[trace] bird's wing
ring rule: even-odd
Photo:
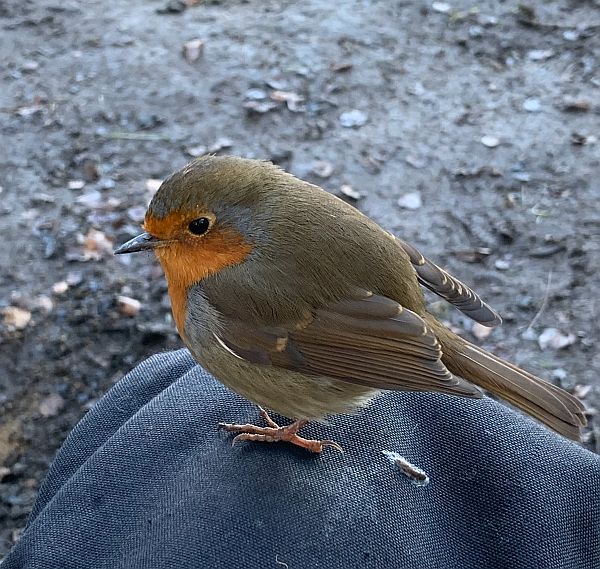
[[[217,338],[238,357],[256,364],[271,365],[312,375],[326,376],[375,388],[412,391],[435,391],[473,397],[481,397],[479,390],[464,380],[451,374],[440,359],[442,354],[439,342],[421,317],[390,299],[360,290],[345,300],[333,303],[314,311],[303,319],[285,326],[259,327],[249,323],[232,320],[225,321]]]
[[[452,304],[466,315],[485,326],[492,327],[501,324],[502,320],[498,313],[481,299],[473,290],[425,257],[413,246],[397,238],[400,245],[408,255],[415,269],[420,283],[427,288]]]

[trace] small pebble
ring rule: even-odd
[[[489,148],[493,148],[497,147],[500,143],[500,141],[497,137],[489,135],[485,135],[480,140],[483,145]]]
[[[255,88],[250,88],[252,89],[248,89],[245,93],[245,98],[248,100],[263,100],[267,98],[267,92],[261,89]]]
[[[59,281],[52,286],[52,292],[56,295],[60,295],[65,293],[69,288],[69,284],[65,281]]]
[[[532,61],[542,61],[548,59],[554,55],[554,50],[546,49],[548,50],[532,50],[528,52],[528,58]]]
[[[350,186],[345,184],[340,187],[340,192],[345,196],[353,200],[359,200],[362,196],[362,194]]]
[[[72,180],[68,182],[68,189],[73,190],[78,190],[82,189],[85,185],[85,181],[83,180]]]
[[[311,170],[316,176],[323,178],[327,178],[331,176],[334,170],[333,165],[329,162],[325,160],[318,160],[313,163]]]
[[[344,112],[340,115],[339,119],[341,126],[348,128],[358,127],[362,126],[367,123],[368,118],[367,114],[359,110],[355,109],[353,110]]]
[[[580,37],[578,32],[575,30],[565,30],[562,35],[565,40],[570,41],[577,41]]]
[[[414,210],[419,209],[422,205],[422,198],[420,192],[410,192],[400,197],[397,201],[398,206],[404,209]]]
[[[523,103],[523,109],[529,112],[536,113],[541,112],[542,108],[541,104],[539,99],[533,98],[527,98]]]
[[[449,13],[451,9],[451,7],[449,3],[436,1],[432,3],[431,7],[433,11],[440,13]]]
[[[58,394],[51,394],[39,403],[39,409],[40,414],[44,417],[54,417],[63,409],[65,405],[65,401],[63,397]]]
[[[203,54],[204,46],[204,42],[199,39],[194,39],[184,43],[182,50],[184,57],[188,63],[193,63],[199,59]]]

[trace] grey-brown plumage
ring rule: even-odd
[[[569,438],[576,439],[585,420],[581,403],[564,391],[484,351],[452,333],[427,313],[420,283],[480,323],[490,326],[500,324],[500,317],[468,287],[421,255],[413,246],[390,235],[356,209],[319,188],[292,176],[269,163],[230,157],[206,157],[195,161],[165,181],[150,204],[146,220],[147,227],[179,216],[187,223],[187,212],[210,215],[214,221],[203,242],[184,235],[186,229],[179,227],[156,251],[166,272],[172,298],[178,285],[170,266],[176,254],[168,252],[169,243],[182,241],[199,251],[218,238],[223,242],[248,246],[248,254],[212,270],[192,265],[184,268],[185,275],[199,273],[185,288],[185,316],[182,337],[198,361],[224,383],[248,399],[294,419],[321,419],[329,414],[352,411],[368,402],[381,389],[433,391],[468,397],[481,397],[478,387],[493,392]],[[177,264],[186,250],[177,250]]]

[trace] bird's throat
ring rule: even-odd
[[[190,289],[205,278],[230,266],[238,264],[245,260],[252,250],[252,246],[246,243],[240,235],[232,231],[220,230],[210,234],[196,245],[192,245],[188,242],[176,242],[168,246],[156,249],[156,255],[162,266],[166,277],[173,315],[177,329],[181,337],[185,342],[185,324],[187,312],[187,297]]]

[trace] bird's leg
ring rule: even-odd
[[[229,432],[234,432],[239,433],[233,440],[232,444],[242,441],[267,442],[288,442],[306,449],[315,453],[320,453],[325,447],[330,446],[343,453],[342,447],[333,441],[329,440],[316,440],[306,439],[298,435],[297,432],[309,422],[306,420],[298,420],[287,426],[280,426],[272,420],[265,410],[259,407],[260,415],[269,427],[260,427],[250,424],[239,424],[219,423],[218,426]]]

